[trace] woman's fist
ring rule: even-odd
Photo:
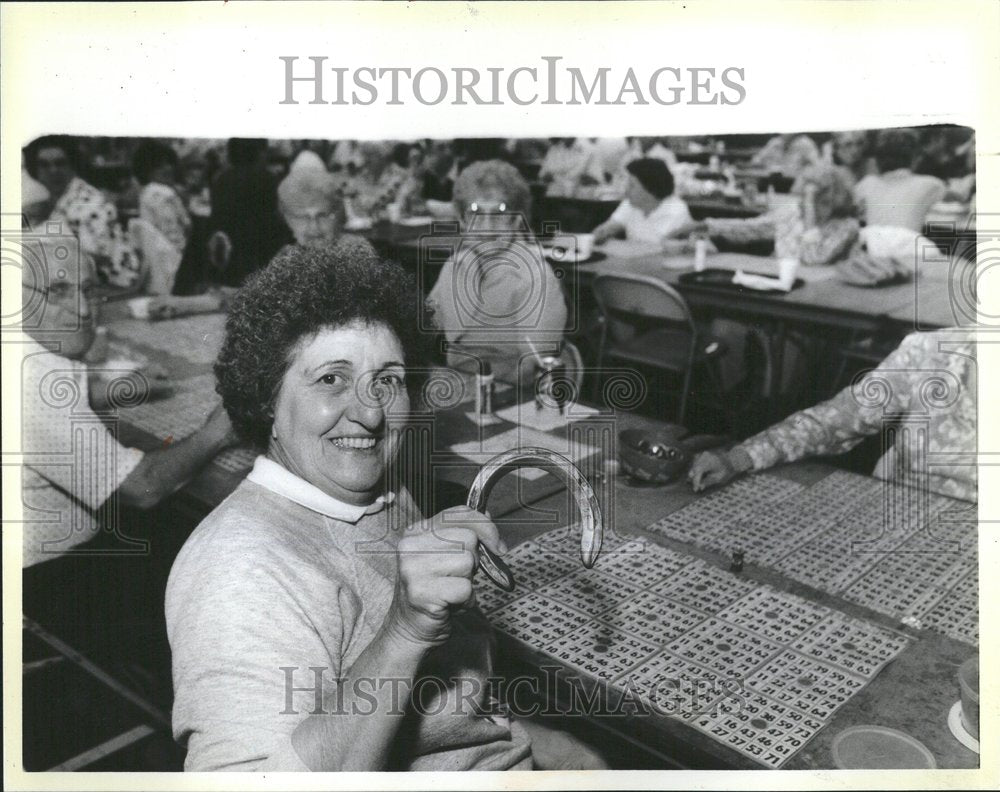
[[[397,547],[398,574],[396,591],[389,617],[389,627],[407,639],[428,646],[443,643],[450,633],[450,620],[453,612],[474,605],[472,579],[478,563],[480,542],[500,554],[506,551],[495,526],[488,516],[467,507],[454,507],[414,526]]]

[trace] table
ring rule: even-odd
[[[941,767],[973,767],[978,757],[951,740],[941,717],[958,697],[953,672],[975,649],[953,638],[909,630],[907,644],[894,661],[840,709],[785,766],[790,767],[830,767],[829,743],[841,728],[861,722],[881,723],[908,731],[930,748]],[[718,564],[725,554],[665,535],[643,533],[643,529],[672,512],[708,497],[693,495],[684,484],[655,489],[633,487],[616,475],[614,446],[619,429],[657,424],[629,415],[589,415],[579,422],[545,434],[551,439],[566,439],[576,432],[579,439],[601,449],[597,455],[583,455],[583,469],[595,486],[609,522],[609,548],[617,536],[641,533],[656,544],[706,564]],[[214,314],[156,323],[140,323],[121,317],[109,323],[113,354],[152,355],[199,398],[175,403],[173,415],[191,425],[212,408],[205,396],[207,372],[222,334],[222,315]],[[551,476],[525,479],[506,478],[489,505],[509,545],[571,521],[571,509],[560,483]],[[670,751],[679,751],[686,765],[755,767],[748,757],[722,745],[676,718],[630,718],[615,720],[613,728],[646,747],[666,764],[671,762]],[[510,425],[493,425],[482,429],[465,415],[469,403],[457,401],[433,423],[425,451],[430,451],[435,472],[464,491],[479,465],[474,461],[459,459],[448,451],[455,443],[486,439],[512,431]],[[900,625],[848,598],[823,592],[793,579],[786,570],[771,569],[754,562],[752,555],[743,576],[832,610],[888,627]],[[181,491],[195,519],[218,504],[243,478],[251,457],[228,454],[237,458],[226,463],[217,460]],[[801,484],[812,484],[830,471],[817,464],[797,464],[778,471],[778,478]],[[537,648],[504,640],[505,659],[536,669],[545,658]],[[150,447],[164,438],[123,412],[121,439],[138,438],[140,446]],[[514,563],[514,576],[525,573],[524,564]],[[621,576],[619,588],[627,587],[629,578]],[[515,392],[507,396],[516,403]]]
[[[604,245],[605,258],[595,263],[583,263],[572,271],[582,292],[599,273],[630,273],[658,278],[680,291],[693,308],[740,320],[763,322],[770,326],[769,349],[771,360],[768,393],[778,394],[783,374],[782,363],[787,333],[791,327],[806,328],[819,335],[828,327],[863,335],[881,333],[902,334],[914,330],[926,330],[957,325],[969,325],[975,321],[975,308],[967,294],[976,263],[960,258],[947,258],[935,247],[927,252],[912,281],[876,287],[851,286],[836,279],[832,268],[799,268],[799,276],[805,284],[787,293],[728,288],[684,283],[680,276],[693,269],[693,255],[671,255],[643,253],[622,244]],[[738,253],[719,253],[706,256],[706,267],[777,276],[777,259]]]
[[[806,744],[781,766],[785,769],[818,769],[834,767],[830,746],[837,734],[850,726],[873,723],[897,729],[915,737],[930,750],[940,768],[977,768],[978,756],[964,747],[949,733],[947,715],[959,695],[957,667],[976,652],[974,645],[927,630],[914,630],[854,601],[805,584],[761,562],[749,562],[739,575],[727,571],[729,556],[645,530],[661,518],[710,496],[693,494],[685,483],[659,488],[638,487],[616,477],[613,520],[616,533],[636,537],[717,570],[719,575],[739,579],[739,585],[762,585],[807,603],[809,607],[828,609],[844,620],[860,619],[894,635],[901,631],[908,639],[904,648],[865,686],[823,722]],[[755,768],[761,766],[744,753],[719,742],[681,718],[658,715],[605,715],[590,716],[587,720],[642,747],[665,766]],[[532,539],[541,547],[539,535],[550,528],[572,522],[574,516],[564,497],[557,495],[535,503],[531,512],[516,512],[500,522],[501,533],[510,546]],[[566,676],[581,673],[578,665],[509,635],[502,626],[498,655],[511,672],[539,676],[544,665],[550,679],[559,674],[554,665]],[[828,466],[816,463],[800,463],[779,469],[768,476],[797,485],[817,485],[832,475],[841,475],[865,488],[868,478],[833,472]],[[601,618],[610,624],[623,607],[615,605]],[[503,609],[491,611],[491,621],[507,624]],[[511,562],[515,576],[524,571],[527,561]],[[556,686],[558,700],[566,701],[568,685]],[[744,679],[751,681],[762,674],[759,668],[745,672]],[[544,585],[543,591],[554,591],[562,578]],[[544,513],[550,522],[540,527],[536,517]],[[586,687],[591,692],[603,686],[592,681]],[[648,637],[641,624],[633,635]],[[674,618],[683,619],[684,609],[674,611]],[[538,575],[537,564],[529,570]],[[535,595],[525,594],[522,603]],[[636,666],[641,677],[643,664]],[[594,570],[601,571],[600,559]],[[620,578],[623,587],[629,578]]]
[[[941,295],[947,293],[949,283],[958,284],[966,269],[934,263],[919,271],[913,282],[874,287],[856,287],[837,280],[832,269],[799,269],[798,276],[806,283],[788,293],[714,287],[683,283],[679,276],[693,269],[693,255],[668,256],[660,253],[630,256],[625,246],[606,248],[607,257],[597,263],[583,263],[575,269],[582,281],[588,282],[601,273],[630,273],[656,277],[679,290],[693,306],[710,308],[720,313],[745,318],[758,316],[800,323],[837,327],[864,332],[874,332],[884,327],[887,319],[905,323],[920,315],[920,305],[924,306],[926,315],[923,322],[926,327],[949,326],[955,322],[944,315]],[[738,253],[717,253],[706,256],[706,267],[777,276],[777,259]]]

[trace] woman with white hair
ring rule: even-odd
[[[294,161],[287,175],[278,186],[278,201],[280,212],[298,244],[312,244],[331,243],[335,241],[344,223],[344,205],[335,177],[329,173],[318,154],[305,149]]]
[[[513,383],[533,366],[533,350],[555,349],[561,341],[568,315],[560,284],[529,229],[531,197],[528,185],[514,166],[496,159],[472,163],[461,172],[454,186],[454,203],[464,233],[453,255],[444,265],[428,298],[437,325],[448,341],[447,360],[451,367],[477,371],[488,363],[497,378]]]

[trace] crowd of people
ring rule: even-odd
[[[260,140],[230,139],[214,175],[207,153],[183,152],[163,141],[144,141],[131,152],[135,212],[86,181],[77,141],[50,135],[25,147],[24,216],[33,230],[57,221],[78,239],[81,254],[70,267],[56,254],[56,242],[42,237],[47,272],[23,277],[25,304],[42,301],[41,322],[29,329],[25,446],[55,454],[70,431],[60,404],[36,398],[48,371],[69,372],[83,397],[73,417],[99,410],[107,380],[92,379],[85,360],[96,335],[94,284],[140,293],[151,281],[175,289],[185,268],[190,287],[228,286],[226,333],[214,371],[224,405],[188,440],[143,453],[95,430],[85,457],[109,460],[81,478],[28,466],[32,507],[75,514],[73,544],[93,539],[102,505],[114,491],[137,508],[151,508],[223,449],[239,441],[260,452],[252,471],[191,535],[174,563],[166,593],[166,623],[173,655],[173,729],[192,770],[548,769],[602,767],[602,758],[574,738],[538,720],[512,718],[487,694],[492,665],[489,625],[475,608],[472,581],[480,544],[499,554],[506,550],[490,517],[461,507],[423,516],[396,475],[402,426],[420,399],[421,376],[434,364],[529,384],[539,350],[560,350],[569,317],[560,282],[534,239],[531,183],[514,163],[533,147],[514,141],[380,143],[304,141],[292,152]],[[848,262],[871,277],[922,230],[928,211],[952,189],[974,200],[974,187],[942,165],[936,175],[916,172],[922,149],[913,129],[833,135],[827,157],[809,136],[778,136],[761,149],[750,166],[792,178],[792,209],[774,208],[755,220],[695,221],[677,188],[670,139],[558,140],[533,146],[538,180],[550,196],[572,196],[588,184],[621,203],[593,232],[600,241],[617,236],[670,251],[697,238],[770,237],[779,253],[812,267]],[[698,457],[690,473],[694,489],[721,484],[739,474],[811,455],[844,452],[880,429],[883,406],[867,411],[846,391],[734,446]],[[924,451],[975,448],[975,390],[972,342],[945,356],[935,332],[910,335],[870,378],[944,367],[962,384],[962,395],[933,414]],[[417,216],[453,218],[462,237],[425,298],[412,276],[357,235],[373,223]],[[321,669],[336,682],[322,698],[323,709],[370,705],[373,716],[317,716],[317,692],[299,678],[291,688],[282,669]],[[393,706],[396,687],[362,690],[365,680],[399,678],[405,696],[427,676],[436,679],[439,701],[421,710]],[[975,501],[975,469],[958,465],[936,469],[932,489]],[[910,476],[922,457],[903,449],[881,461],[877,472],[888,479]],[[54,555],[42,524],[25,529],[25,563],[30,566]],[[899,381],[892,408],[901,414],[914,409],[912,384]],[[968,137],[953,156],[972,156]]]
[[[768,140],[742,163],[719,165],[726,144],[673,138],[554,138],[550,140],[294,141],[232,139],[227,142],[142,140],[125,146],[112,155],[129,160],[124,173],[118,166],[114,183],[94,186],[86,178],[107,156],[84,156],[82,141],[63,136],[44,136],[25,146],[22,200],[25,223],[60,222],[79,237],[82,248],[95,258],[100,281],[117,287],[194,294],[213,284],[235,286],[266,263],[285,243],[332,239],[344,231],[366,232],[378,221],[457,219],[453,188],[462,169],[476,161],[499,160],[513,164],[530,183],[532,195],[622,202],[611,218],[594,229],[598,241],[616,235],[665,247],[698,231],[729,245],[759,241],[776,244],[779,256],[802,254],[803,263],[828,263],[846,258],[856,238],[853,227],[903,228],[920,234],[930,211],[943,203],[965,206],[962,220],[975,210],[974,136],[961,127],[851,131],[819,136],[782,134]],[[802,201],[768,206],[762,216],[743,222],[711,218],[701,227],[693,223],[685,201],[713,182],[699,154],[710,152],[730,197],[743,195],[735,186],[738,175],[745,192],[757,193],[757,184],[784,182]],[[880,241],[885,233],[868,231]]]

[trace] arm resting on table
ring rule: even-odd
[[[921,363],[924,357],[923,341],[919,332],[911,335],[875,369],[866,373],[862,379],[842,390],[829,400],[795,413],[782,421],[739,444],[738,448],[749,456],[755,470],[762,470],[778,464],[796,461],[809,456],[841,454],[853,449],[866,437],[876,434],[882,429],[888,415],[906,413],[914,389],[919,383]],[[867,394],[887,389],[888,398],[869,400]]]
[[[220,452],[235,443],[228,417],[218,407],[203,427],[192,436],[166,447],[147,452],[139,463],[119,486],[118,493],[125,504],[143,509],[151,508],[178,489]]]

